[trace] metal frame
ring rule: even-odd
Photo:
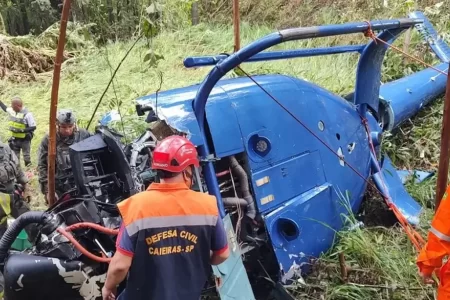
[[[361,53],[365,49],[366,45],[350,45],[344,46],[327,47],[308,49],[303,49],[275,51],[258,53],[251,57],[244,62],[253,62],[277,60],[293,58],[308,57],[327,55],[335,54],[356,52]],[[185,59],[183,63],[186,68],[190,68],[197,67],[214,65],[228,57],[229,55],[221,54],[216,56],[211,56],[189,57]]]

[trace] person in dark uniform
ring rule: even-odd
[[[12,98],[11,107],[8,107],[0,100],[0,108],[9,114],[9,130],[11,133],[11,137],[9,141],[9,146],[15,153],[20,163],[20,153],[22,150],[25,167],[31,166],[31,157],[30,153],[31,149],[31,141],[34,136],[34,132],[36,129],[36,122],[31,112],[29,112],[27,108],[23,107],[23,103],[21,97],[16,96]]]
[[[115,299],[115,287],[123,281],[128,273],[126,289],[118,296],[119,300],[199,300],[212,265],[217,265],[225,261],[229,256],[228,241],[222,220],[219,214],[215,196],[191,190],[195,168],[199,166],[196,149],[190,141],[180,136],[170,136],[159,143],[153,153],[152,168],[158,171],[162,183],[152,183],[146,191],[134,195],[118,205],[123,221],[117,240],[117,250],[109,266],[106,281],[102,291],[103,299]]]
[[[23,172],[20,166],[18,159],[15,154],[8,145],[0,141],[0,239],[8,228],[7,220],[9,216],[17,218],[24,213],[30,211],[28,204],[31,200],[31,196],[28,190],[28,179]],[[28,235],[28,239],[33,242],[37,235],[37,231],[34,225],[30,225],[25,228]],[[21,184],[21,189],[16,188],[16,184]]]
[[[69,147],[73,144],[92,136],[86,129],[78,129],[76,126],[76,118],[71,110],[65,109],[58,111],[57,118],[56,148],[55,183],[55,190],[57,198],[58,198],[65,192],[73,188],[71,164],[69,153]],[[48,134],[42,139],[38,152],[38,174],[41,191],[44,195],[47,202],[48,200],[48,184],[47,180],[48,166],[48,155],[49,137]]]

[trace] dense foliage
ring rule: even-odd
[[[154,21],[158,19],[160,11],[160,5],[151,0],[71,0],[71,7],[70,20],[77,23],[86,24],[95,24],[91,32],[104,38],[119,40],[117,39],[128,39],[138,31],[146,18]],[[63,0],[0,0],[0,10],[3,22],[1,23],[6,33],[10,35],[23,35],[32,34],[37,35],[41,33],[54,23],[60,20],[63,4]]]

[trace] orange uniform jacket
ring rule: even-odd
[[[117,250],[123,254],[134,257],[129,272],[126,290],[117,299],[134,300],[198,300],[210,272],[210,250],[220,254],[228,248],[228,242],[222,220],[219,215],[215,197],[188,189],[185,184],[152,183],[146,191],[137,194],[118,204],[119,209],[123,219],[123,224],[118,237]]]
[[[432,221],[427,243],[421,251],[417,259],[417,264],[421,273],[428,275],[432,275],[433,271],[441,267],[442,265],[442,259],[446,256],[450,254],[450,197],[449,199],[450,191],[450,186],[448,186],[437,211]],[[446,266],[444,266],[440,273],[441,285],[447,283],[442,281],[446,277],[445,272]]]

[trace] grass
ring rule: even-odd
[[[341,232],[338,245],[319,260],[317,272],[306,279],[306,288],[296,288],[295,293],[302,299],[397,299],[432,299],[432,293],[419,281],[414,260],[416,255],[411,244],[400,228],[364,227]],[[175,32],[165,32],[150,42],[154,51],[164,56],[156,68],[149,68],[142,60],[149,47],[147,41],[140,42],[123,64],[96,115],[95,120],[110,109],[116,98],[123,102],[121,109],[126,119],[136,119],[132,101],[139,96],[155,92],[159,85],[159,71],[163,74],[162,90],[199,83],[206,75],[210,68],[185,69],[181,62],[187,55],[203,55],[231,52],[233,48],[233,28],[217,25],[201,25]],[[59,108],[73,108],[83,125],[89,119],[115,68],[131,45],[132,41],[126,43],[115,43],[101,49],[89,48],[84,50],[73,60],[64,65],[59,92]],[[441,101],[426,109],[409,124],[404,125],[395,136],[388,137],[384,144],[385,150],[397,164],[411,168],[435,169],[439,150],[439,133],[442,105]],[[357,56],[350,54],[343,55],[295,59],[284,61],[244,64],[243,68],[251,74],[272,72],[291,75],[312,81],[339,94],[351,92],[354,86]],[[0,80],[0,97],[6,104],[13,95],[20,95],[37,120],[38,126],[35,138],[32,143],[33,163],[37,164],[37,149],[41,139],[49,127],[48,121],[52,81],[52,74],[41,74],[37,82],[14,84]],[[274,48],[281,49],[343,44],[349,41],[365,41],[364,37],[360,35],[342,38],[329,38],[316,41],[290,42]],[[409,192],[422,204],[429,204],[434,196],[434,179],[418,185],[408,185]],[[244,23],[241,28],[241,44],[245,45],[275,30],[266,26],[251,26]],[[339,252],[344,252],[348,264],[354,270],[350,277],[351,281],[364,285],[342,284],[339,279],[339,266],[337,257]],[[426,207],[419,229],[425,237],[432,211]],[[6,124],[4,116],[0,125],[0,136],[6,141]],[[42,196],[36,191],[37,198],[33,204],[34,208],[43,208]],[[36,176],[33,180],[33,187],[37,188]],[[348,222],[355,223],[356,219],[352,218]]]
[[[312,273],[305,279],[306,283],[302,285],[295,285],[291,291],[299,299],[377,299],[381,300],[396,299],[433,299],[433,292],[435,288],[431,286],[425,286],[418,275],[415,260],[417,254],[413,246],[400,226],[383,226],[386,220],[376,224],[369,222],[363,224],[359,221],[368,221],[359,215],[355,216],[351,212],[348,216],[344,216],[346,223],[345,229],[337,233],[339,240],[335,247],[331,249],[316,261]],[[372,214],[383,215],[390,214],[380,197],[370,196],[363,205],[362,210],[371,210]],[[423,212],[418,230],[422,236],[426,237],[426,232],[429,226],[433,211],[426,208]],[[340,263],[341,254],[347,269],[347,281],[343,281]],[[419,185],[418,189],[432,185],[432,180]],[[374,191],[370,190],[369,195]]]

